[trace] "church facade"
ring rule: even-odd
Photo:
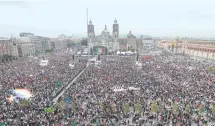
[[[101,35],[96,36],[95,34],[94,27],[91,20],[89,21],[88,28],[88,53],[91,54],[105,54],[112,53],[118,51],[137,51],[139,50],[139,46],[141,42],[140,39],[136,38],[130,31],[126,38],[119,38],[119,24],[118,24],[116,19],[115,18],[112,28],[112,35],[108,30],[106,24],[105,27],[101,34]]]
[[[95,36],[94,25],[93,25],[91,20],[89,21],[88,30],[88,52],[91,54],[105,54],[117,51],[118,49],[119,51],[119,26],[116,19],[115,20],[113,25],[113,29],[112,34],[107,30],[107,26],[105,24],[105,26],[104,30],[103,30],[101,35]]]

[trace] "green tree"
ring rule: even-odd
[[[82,41],[81,39],[81,45],[83,46],[87,46],[88,44],[88,43],[87,39],[83,39]]]

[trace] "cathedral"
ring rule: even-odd
[[[117,51],[118,49],[119,51],[119,26],[116,19],[114,21],[112,35],[108,30],[106,24],[105,27],[101,34],[101,35],[96,36],[95,33],[94,29],[94,25],[93,25],[91,20],[89,21],[88,28],[88,52],[91,54],[105,54]]]
[[[141,43],[141,39],[136,38],[130,31],[126,38],[119,38],[119,24],[118,24],[116,19],[115,18],[112,28],[112,35],[108,30],[106,24],[105,27],[101,34],[101,35],[96,36],[95,34],[94,27],[91,20],[89,21],[88,28],[88,53],[91,54],[105,54],[112,53],[118,51],[138,51]]]

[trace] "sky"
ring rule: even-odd
[[[112,26],[116,17],[119,25],[119,30],[120,34],[128,34],[130,30],[136,36],[143,34],[158,37],[167,36],[174,37],[178,36],[185,37],[215,37],[215,0],[0,0],[0,37],[18,36],[19,32],[30,32],[36,35],[52,37],[58,36],[59,34],[85,36],[87,35],[87,22],[86,9],[88,9],[88,16],[92,21],[94,25],[96,34],[97,35],[101,34],[102,30],[104,30],[105,25],[107,25],[107,29],[112,33]]]

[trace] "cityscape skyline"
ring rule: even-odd
[[[0,22],[0,36],[3,37],[17,36],[21,32],[30,32],[39,35],[51,37],[59,36],[59,34],[72,35],[83,37],[87,37],[86,18],[86,9],[89,9],[89,19],[91,19],[95,27],[95,35],[100,35],[106,24],[108,30],[112,33],[112,25],[115,18],[116,18],[119,24],[120,31],[119,32],[120,35],[127,35],[131,30],[134,35],[138,36],[142,34],[158,37],[168,36],[171,37],[181,36],[192,37],[214,37],[215,27],[213,23],[215,20],[213,12],[215,11],[214,7],[215,3],[211,0],[202,1],[198,0],[194,2],[193,0],[181,1],[177,0],[173,1],[167,0],[142,0],[144,1],[136,0],[132,1],[128,0],[123,1],[119,0],[115,1],[111,0],[87,0],[89,1],[83,0],[79,1],[75,0],[51,1],[46,0],[44,1],[39,0],[25,1],[6,1],[0,0],[0,15],[3,17]]]

